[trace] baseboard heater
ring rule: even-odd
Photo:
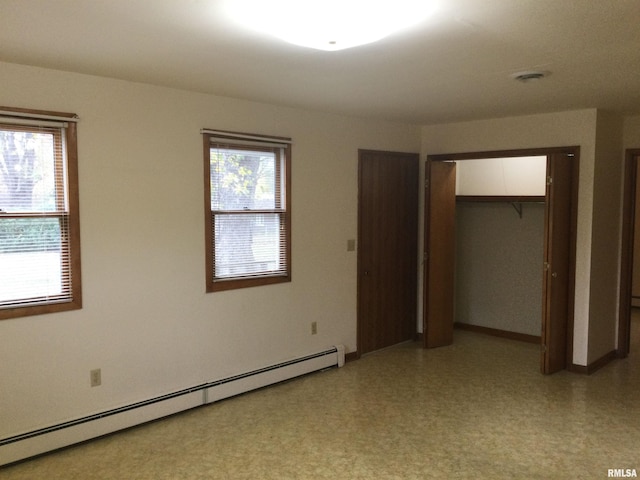
[[[340,367],[344,365],[345,351],[344,346],[338,345],[327,350],[314,353],[240,374],[202,384],[128,405],[2,439],[0,439],[0,465],[4,465],[114,432],[199,406],[211,403],[310,373],[333,367]]]

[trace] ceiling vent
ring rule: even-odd
[[[518,72],[511,75],[511,79],[512,78],[523,83],[533,82],[541,79],[545,77],[549,74],[548,72],[538,71],[524,71],[522,72]]]

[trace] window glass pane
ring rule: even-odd
[[[0,304],[9,302],[14,303],[21,300],[62,295],[65,288],[63,280],[68,278],[66,253],[61,246],[60,220],[56,218],[10,219],[0,218]]]
[[[239,210],[272,209],[280,207],[280,201],[276,187],[276,156],[274,151],[258,151],[210,148],[211,210]]]
[[[0,193],[0,211],[12,213],[21,212],[47,212],[56,210],[56,177],[54,155],[54,135],[50,133],[27,131],[3,127],[0,131]]]
[[[273,274],[286,273],[280,270],[285,268],[282,259],[284,245],[282,245],[280,232],[281,214],[244,214],[218,215],[214,216],[215,232],[215,268],[214,277],[221,278],[247,276],[272,272]]]

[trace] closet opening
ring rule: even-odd
[[[454,327],[539,344],[541,339],[542,285],[544,245],[546,170],[547,156],[526,156],[520,157],[471,159],[456,161],[455,252],[455,264]]]
[[[572,366],[573,312],[575,281],[575,248],[579,147],[502,151],[428,156],[426,164],[425,209],[423,342],[426,349],[453,343],[453,326],[539,344],[541,348],[541,372],[549,374]]]

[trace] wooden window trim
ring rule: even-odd
[[[70,248],[69,261],[70,275],[71,299],[67,301],[36,305],[26,305],[0,309],[0,320],[10,319],[36,315],[74,310],[82,308],[82,290],[79,211],[78,164],[77,141],[77,127],[75,121],[70,121],[65,129],[65,141],[67,184],[68,214],[68,240],[65,244],[66,248]],[[7,107],[0,107],[1,111],[71,118],[77,118],[76,114],[59,112]]]
[[[211,209],[210,162],[210,149],[213,139],[217,138],[222,139],[224,135],[215,135],[204,132],[203,137],[204,179],[205,242],[206,292],[209,293],[260,286],[278,284],[290,282],[292,277],[291,232],[291,145],[287,145],[282,148],[284,162],[277,162],[276,169],[280,169],[282,163],[284,163],[284,182],[279,182],[277,193],[281,193],[281,189],[285,187],[285,204],[281,206],[285,225],[280,234],[285,240],[285,254],[287,265],[286,273],[275,275],[260,275],[249,277],[242,277],[219,280],[214,280],[214,233],[213,229],[214,219],[214,213]],[[226,132],[232,135],[227,140],[219,142],[227,147],[245,150],[252,150],[256,145],[246,144],[233,135],[244,135],[258,139],[264,138],[266,143],[275,142],[279,139],[290,141],[290,139],[283,137],[268,137],[261,135],[236,132]],[[268,211],[254,210],[249,212],[238,211],[233,213],[241,214],[245,213],[254,214]],[[269,210],[268,213],[277,213],[277,210]]]

